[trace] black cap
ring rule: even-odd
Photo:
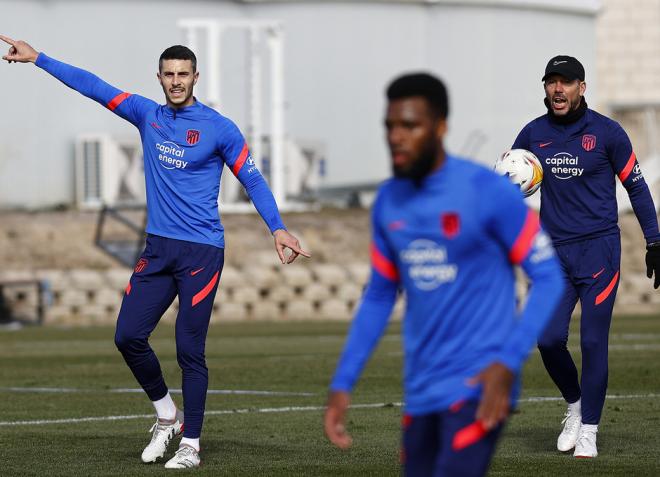
[[[544,76],[541,81],[545,81],[547,77],[553,74],[558,74],[566,78],[571,81],[577,79],[584,82],[585,76],[585,71],[583,65],[574,57],[563,55],[559,55],[551,58],[546,67]]]

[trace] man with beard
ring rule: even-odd
[[[615,186],[616,175],[627,191],[647,243],[646,264],[649,279],[655,272],[654,288],[660,286],[660,236],[654,205],[628,136],[618,123],[588,108],[584,96],[586,88],[584,67],[575,57],[560,55],[549,60],[543,78],[547,113],[527,124],[519,134],[512,147],[530,150],[540,159],[544,172],[544,179],[541,186],[541,221],[551,237],[561,263],[565,293],[554,315],[539,341],[538,346],[546,369],[568,404],[562,430],[557,441],[557,450],[564,452],[574,449],[574,457],[589,458],[597,456],[596,437],[604,403],[608,376],[608,337],[614,303],[620,276],[620,237]],[[582,357],[581,383],[567,346],[570,319],[578,299],[581,304],[580,338]]]
[[[137,127],[142,140],[147,200],[147,234],[146,247],[127,286],[117,322],[115,343],[135,377],[154,405],[158,419],[151,429],[152,439],[141,455],[143,463],[151,463],[163,457],[171,440],[183,433],[179,448],[165,468],[196,467],[200,465],[199,442],[204,414],[208,377],[204,349],[213,303],[224,262],[224,234],[218,211],[218,198],[222,168],[227,165],[242,184],[273,235],[276,249],[282,263],[291,263],[299,254],[309,256],[300,246],[297,239],[286,231],[271,191],[252,161],[245,139],[232,121],[199,102],[192,93],[199,76],[194,53],[183,45],[171,46],[160,55],[157,77],[165,95],[166,104],[162,105],[141,96],[124,92],[108,84],[89,72],[58,61],[34,50],[29,44],[0,35],[0,39],[11,45],[4,59],[10,62],[33,63],[80,93],[98,102]],[[183,413],[178,410],[166,386],[159,362],[148,342],[148,338],[177,294],[179,298],[179,311],[176,322],[177,361],[182,371]],[[287,259],[285,249],[292,251]]]
[[[537,215],[526,207],[519,190],[506,179],[485,168],[445,152],[442,141],[447,130],[448,100],[444,83],[427,73],[405,75],[393,81],[387,89],[388,104],[385,123],[394,176],[380,187],[372,212],[371,277],[355,316],[330,387],[325,419],[325,435],[342,450],[352,445],[345,424],[350,395],[368,359],[384,332],[399,289],[404,289],[407,303],[403,326],[405,412],[403,419],[403,470],[407,476],[480,476],[486,473],[498,436],[518,391],[518,373],[561,294],[560,270],[549,240],[540,227]],[[525,308],[518,313],[515,306],[513,267],[520,263],[534,283]]]

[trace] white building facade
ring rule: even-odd
[[[508,148],[524,124],[544,112],[541,78],[547,60],[558,53],[580,57],[589,75],[589,101],[597,104],[598,86],[596,71],[596,17],[601,3],[595,0],[551,1],[532,0],[450,1],[194,1],[142,0],[124,1],[26,0],[0,2],[0,33],[27,41],[50,56],[90,71],[123,90],[160,100],[164,97],[156,78],[158,56],[167,46],[185,42],[176,22],[184,18],[263,19],[280,21],[284,33],[283,66],[285,132],[290,139],[322,144],[326,167],[325,185],[340,185],[378,181],[388,176],[389,168],[382,123],[386,83],[401,72],[425,70],[443,77],[450,91],[450,128],[447,149],[490,165],[501,152]],[[61,84],[33,66],[0,64],[0,208],[35,208],[74,203],[74,139],[82,134],[106,133],[118,138],[137,137],[137,131],[128,123]],[[243,128],[250,107],[245,101],[249,63],[244,36],[238,33],[223,39],[222,92],[219,109]],[[204,83],[209,77],[200,53],[198,99],[205,102]]]

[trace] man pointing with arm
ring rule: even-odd
[[[213,303],[224,261],[224,230],[219,217],[217,204],[222,170],[225,164],[240,181],[273,235],[276,251],[282,263],[291,263],[300,255],[311,256],[300,247],[298,240],[286,230],[270,189],[251,159],[247,143],[233,122],[197,100],[192,93],[199,76],[194,53],[184,46],[172,46],[160,55],[157,77],[165,95],[165,105],[115,88],[91,73],[56,60],[36,51],[29,44],[0,35],[0,39],[11,46],[3,59],[9,62],[32,63],[136,126],[142,139],[147,201],[147,243],[126,289],[117,323],[115,342],[129,367],[155,407],[158,419],[152,428],[152,439],[142,453],[142,460],[147,464],[165,456],[169,441],[183,433],[179,451],[164,465],[168,468],[198,467],[200,463],[199,446],[208,381],[204,350]],[[176,325],[177,360],[182,371],[184,413],[178,411],[165,384],[158,360],[147,340],[151,333],[176,296],[180,299]]]

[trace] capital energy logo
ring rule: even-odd
[[[445,247],[439,245],[433,241],[425,239],[417,239],[410,243],[407,248],[400,252],[400,258],[402,263],[408,265],[408,273],[415,286],[421,290],[428,291],[438,288],[441,284],[452,282],[456,279],[458,269],[457,264],[447,263],[447,252]]]
[[[174,143],[166,140],[163,144],[157,143],[156,148],[159,152],[158,159],[162,167],[169,170],[176,169],[183,169],[187,166],[188,162],[184,161],[183,158],[186,150]]]
[[[563,180],[569,179],[576,177],[582,176],[584,169],[579,167],[579,156],[573,157],[569,152],[561,152],[550,157],[546,157],[544,161],[546,165],[548,165],[551,173],[557,178]]]

